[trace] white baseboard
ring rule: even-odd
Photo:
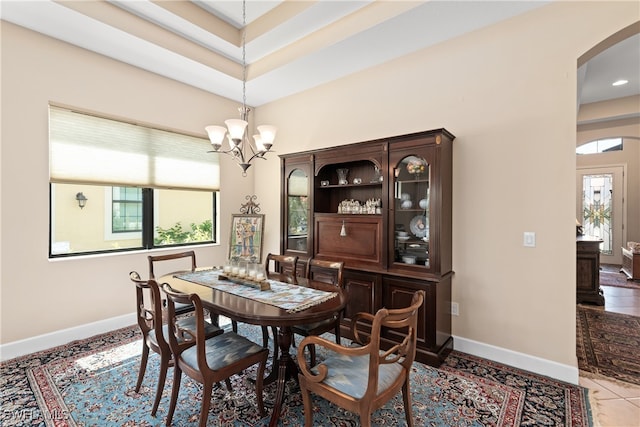
[[[4,361],[32,353],[44,350],[71,342],[75,340],[85,339],[93,336],[136,324],[136,313],[132,313],[87,324],[37,336],[30,338],[9,343],[0,346],[0,361]]]
[[[541,375],[553,378],[562,381],[577,385],[579,376],[579,369],[576,367],[562,364],[530,355],[483,343],[460,337],[454,336],[454,349],[458,351],[491,360]]]
[[[578,384],[579,371],[577,367],[570,366],[525,354],[460,337],[454,335],[454,349],[461,352],[484,358],[538,374],[574,384]],[[0,345],[0,362],[32,353],[44,350],[71,342],[136,324],[136,317],[135,313],[128,314],[50,333],[22,340]]]

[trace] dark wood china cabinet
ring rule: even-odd
[[[365,311],[373,314],[381,307],[393,308],[409,305],[413,292],[419,289],[426,291],[424,306],[419,315],[417,360],[437,367],[452,349],[450,302],[451,298],[452,254],[452,143],[454,136],[444,129],[433,130],[299,153],[281,155],[282,185],[282,225],[281,252],[299,256],[298,275],[303,271],[306,259],[313,258],[345,261],[344,284],[350,299],[345,311],[342,333],[349,338],[347,324],[355,313]],[[400,338],[390,332],[385,335],[386,345],[390,346]]]

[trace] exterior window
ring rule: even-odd
[[[137,231],[142,231],[142,189],[138,188],[118,187],[112,187],[112,229],[113,233]]]
[[[220,171],[217,156],[207,155],[210,143],[205,139],[147,126],[99,117],[60,107],[49,106],[50,176],[50,256],[54,257],[215,242]],[[80,193],[86,198],[81,207],[77,198]]]
[[[597,140],[589,142],[577,147],[576,152],[577,155],[592,154],[603,153],[613,151],[623,151],[623,142],[622,138],[609,138],[607,139]]]
[[[51,184],[51,246],[50,253],[52,257],[104,252],[109,252],[159,247],[200,244],[215,242],[216,232],[215,223],[218,192],[157,189],[143,189],[131,187],[113,187],[72,184]],[[81,191],[87,198],[85,207],[80,209],[74,195]],[[189,209],[182,208],[189,205]]]

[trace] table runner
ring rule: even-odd
[[[174,277],[246,298],[275,306],[285,310],[290,313],[302,311],[308,308],[321,303],[337,296],[337,292],[329,292],[268,279],[271,289],[267,290],[261,290],[247,286],[219,279],[220,270],[203,270],[178,274],[177,273]]]

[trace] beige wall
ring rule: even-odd
[[[580,55],[611,34],[637,20],[638,8],[635,2],[560,2],[310,91],[256,109],[258,121],[278,124],[277,152],[285,153],[443,127],[457,136],[454,146],[454,262],[453,299],[460,304],[460,316],[453,318],[454,335],[575,367],[575,261],[574,218],[576,113],[576,60]],[[2,37],[2,344],[133,311],[132,290],[126,275],[132,269],[146,271],[145,253],[52,262],[47,260],[48,197],[46,104],[49,100],[202,134],[203,126],[235,114],[236,104],[22,29],[3,22]],[[261,178],[255,181],[255,192],[266,216],[265,252],[279,250],[279,160],[275,155],[251,168]],[[253,188],[239,177],[236,165],[222,164],[222,218],[227,218]],[[204,264],[224,259],[223,248],[210,248],[197,251]],[[21,318],[27,310],[47,320],[8,325],[7,320]],[[536,231],[537,248],[523,248],[523,231]],[[222,242],[228,241],[227,226],[222,222]],[[29,193],[30,204],[16,203]]]
[[[48,142],[48,102],[53,102],[172,129],[198,134],[205,138],[204,125],[220,123],[228,117],[237,115],[237,103],[204,92],[55,40],[2,21],[2,124],[1,197],[2,207],[1,340],[3,344],[134,312],[134,291],[128,279],[129,270],[137,270],[145,276],[147,269],[146,252],[50,261],[48,255],[49,211]],[[245,195],[252,194],[252,170],[247,178],[242,178],[238,166],[222,158],[220,215],[223,219],[238,211]],[[223,223],[219,230],[221,246],[196,247],[198,261],[200,265],[222,264],[226,256],[229,233],[228,221]],[[25,315],[34,316],[32,322],[19,322]]]
[[[453,251],[453,300],[459,303],[460,315],[453,318],[453,332],[456,336],[576,367],[575,342],[575,167],[577,58],[596,44],[639,18],[637,2],[558,2],[504,22],[309,91],[262,107],[258,112],[261,122],[279,123],[278,152],[292,152],[444,127],[458,137],[454,142]],[[273,159],[257,168],[256,193],[264,199],[279,176],[278,162]],[[536,248],[523,248],[524,231],[536,231]],[[264,205],[268,217],[279,215],[278,201],[273,198]],[[277,247],[277,236],[270,235],[266,246]]]

